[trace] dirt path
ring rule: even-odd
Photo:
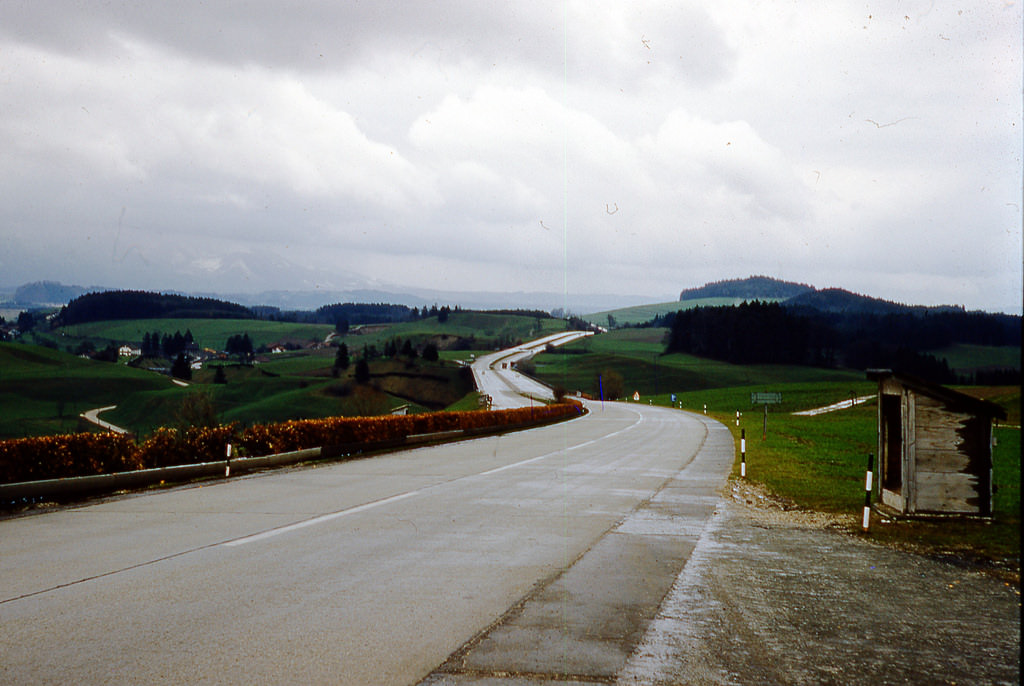
[[[835,517],[785,511],[754,490],[733,481],[684,569],[619,681],[628,684],[1019,684],[1020,626],[1020,590],[982,572],[879,546],[839,531]]]

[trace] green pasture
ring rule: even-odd
[[[57,345],[61,349],[75,348],[82,342],[89,342],[100,349],[111,343],[140,345],[145,334],[156,332],[169,335],[190,330],[199,347],[222,350],[230,336],[248,333],[256,347],[278,343],[304,345],[325,341],[334,330],[333,326],[325,324],[307,324],[259,320],[174,318],[101,321],[62,327],[49,332],[37,332],[37,338]],[[452,338],[475,338],[484,348],[510,341],[527,340],[563,330],[566,322],[556,319],[473,312],[453,312],[446,323],[438,323],[436,316],[411,322],[356,327],[347,335],[336,340],[345,342],[354,353],[366,345],[381,347],[390,339],[399,338],[420,341],[446,336]]]
[[[0,343],[0,439],[77,431],[79,413],[95,408],[116,404],[129,395],[141,391],[174,388],[168,378],[120,365],[89,360],[43,347],[11,343]]]
[[[255,347],[277,343],[294,343],[300,345],[315,342],[322,342],[334,330],[333,326],[322,324],[301,324],[259,320],[174,318],[168,319],[118,320],[87,323],[63,327],[44,335],[62,348],[87,340],[102,347],[111,342],[118,344],[130,343],[137,345],[141,344],[144,334],[156,332],[169,335],[179,332],[191,331],[194,339],[200,347],[220,350],[224,348],[230,336],[248,333]]]
[[[439,363],[417,362],[413,364],[388,360],[375,360],[370,367],[376,392],[357,392],[353,378],[353,366],[335,378],[331,373],[332,356],[313,356],[317,366],[300,366],[301,357],[282,361],[292,366],[292,374],[285,373],[281,365],[271,372],[269,363],[254,366],[214,362],[195,373],[193,383],[187,388],[174,387],[163,390],[130,394],[121,399],[117,408],[104,414],[103,419],[141,435],[147,434],[161,426],[172,426],[177,422],[176,414],[188,393],[201,392],[210,394],[219,422],[238,422],[244,425],[299,419],[384,413],[406,404],[412,413],[441,409],[460,401],[472,388],[463,384],[458,367]],[[215,370],[219,365],[223,368],[227,384],[213,384]]]
[[[587,393],[597,394],[597,376],[609,370],[622,374],[627,395],[639,390],[643,396],[664,395],[700,389],[758,386],[757,390],[773,390],[772,385],[796,382],[842,382],[854,387],[865,378],[856,372],[786,365],[738,365],[681,354],[663,355],[665,328],[645,328],[641,329],[620,329],[597,336],[589,337],[535,357],[536,375],[549,384],[562,386],[570,391],[580,390]]]
[[[435,316],[411,322],[394,323],[383,326],[373,325],[354,330],[337,340],[347,344],[351,353],[357,354],[366,346],[376,346],[379,350],[390,340],[397,338],[404,340],[410,339],[415,343],[435,341],[443,355],[447,343],[454,343],[456,339],[473,339],[480,351],[490,352],[496,347],[521,341],[526,341],[565,330],[565,321],[557,319],[475,312],[452,312],[447,322],[440,324]],[[456,351],[468,358],[468,351]]]
[[[102,418],[144,436],[159,426],[173,425],[183,400],[192,391],[210,392],[219,420],[248,423],[299,418],[386,412],[404,404],[413,412],[457,406],[471,389],[452,360],[469,358],[470,352],[443,349],[460,338],[475,341],[478,355],[501,343],[525,340],[565,329],[563,320],[457,311],[442,325],[435,317],[412,322],[365,328],[337,339],[349,347],[352,366],[337,379],[332,375],[336,348],[301,350],[269,355],[256,367],[227,362],[211,362],[195,373],[189,390],[175,386],[166,376],[122,365],[90,361],[40,346],[6,344],[0,350],[0,438],[50,434],[79,430],[78,413],[112,404],[118,406]],[[199,346],[221,350],[230,336],[247,332],[256,346],[287,342],[304,345],[325,340],[333,331],[332,326],[232,319],[149,319],[89,323],[40,334],[63,350],[89,340],[98,349],[110,343],[140,343],[144,334],[156,331],[165,334],[190,330]],[[441,349],[441,359],[448,362],[434,368],[420,359],[414,369],[392,368],[388,360],[375,360],[371,366],[381,393],[351,393],[353,366],[364,346],[374,346],[381,352],[388,341],[398,338],[420,344],[434,341]],[[223,366],[228,384],[213,384],[216,366]]]
[[[929,352],[933,355],[946,360],[951,368],[961,374],[981,369],[1021,369],[1021,348],[1012,346],[988,346],[965,344],[956,344]]]
[[[651,321],[657,316],[698,307],[713,307],[739,305],[748,298],[714,297],[636,306],[604,311],[583,315],[583,319],[600,326],[606,327],[608,323],[608,315],[612,315],[618,326],[643,324]],[[771,301],[774,299],[763,299]]]
[[[714,416],[729,427],[736,440],[738,454],[741,429],[746,431],[747,478],[803,508],[819,511],[858,515],[863,508],[865,475],[869,453],[876,453],[877,405],[873,401],[853,408],[811,417],[796,416],[783,412],[769,414],[767,436],[763,438],[763,417],[757,412],[744,413],[737,428],[733,412],[715,412]],[[877,517],[870,531],[862,535],[877,541],[925,552],[976,558],[1019,566],[1020,544],[1020,429],[996,427],[997,444],[993,450],[994,514],[992,520],[901,521],[884,524]],[[859,532],[859,516],[851,529]],[[739,477],[738,459],[732,477]]]

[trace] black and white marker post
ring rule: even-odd
[[[873,479],[874,457],[873,453],[869,453],[868,466],[865,481],[865,502],[863,512],[863,516],[862,527],[864,531],[869,531],[871,496],[873,484]]]
[[[225,478],[230,477],[230,462],[232,454],[232,444],[228,443],[226,447],[226,457],[225,474]]]
[[[745,429],[741,429],[741,478],[745,478],[746,474],[746,465],[745,456],[746,448]]]

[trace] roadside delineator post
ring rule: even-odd
[[[737,409],[735,416],[736,426],[739,427],[740,425],[740,413]]]
[[[741,429],[741,478],[746,478],[746,467],[745,454],[746,450],[745,429]]]
[[[865,481],[865,502],[863,510],[863,516],[862,527],[864,531],[869,531],[870,514],[871,498],[874,462],[874,457],[873,453],[869,453],[868,466]]]
[[[230,461],[232,454],[232,444],[228,443],[226,447],[226,455],[225,478],[230,477]]]

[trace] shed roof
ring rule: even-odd
[[[869,369],[865,372],[869,379],[878,381],[893,379],[906,387],[923,394],[943,401],[952,407],[976,414],[1001,419],[1007,419],[1007,412],[1003,407],[995,403],[977,398],[919,378],[885,369]]]

